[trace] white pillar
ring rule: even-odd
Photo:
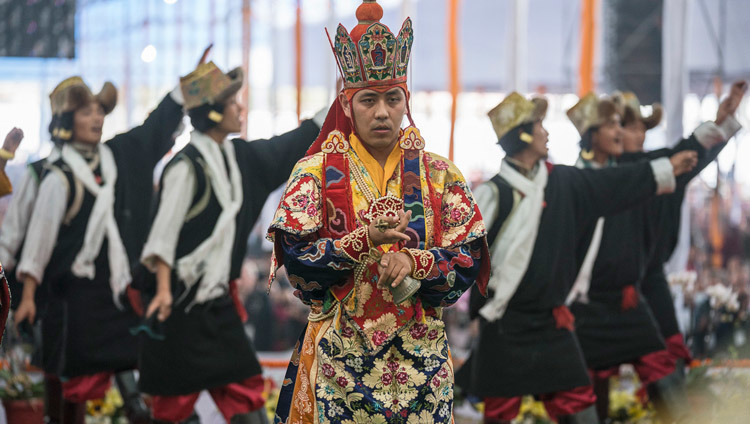
[[[688,22],[690,2],[683,0],[663,0],[662,66],[662,95],[667,125],[667,145],[675,145],[683,136],[683,105],[688,86],[688,74],[686,57],[687,49]]]
[[[528,0],[512,0],[510,4],[511,11],[508,15],[510,20],[509,25],[510,34],[508,56],[508,88],[522,93],[527,92],[527,55],[528,45],[527,41],[528,21]]]
[[[687,46],[690,40],[687,39],[690,2],[685,0],[663,0],[662,68],[662,95],[667,126],[666,131],[667,145],[674,146],[683,136],[683,111],[684,99],[688,89]],[[673,254],[665,267],[667,273],[686,270],[690,246],[690,211],[687,202],[683,202],[681,213],[681,220],[677,245]]]

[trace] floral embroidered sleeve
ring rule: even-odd
[[[441,234],[436,238],[436,245],[426,250],[406,249],[414,264],[412,277],[420,280],[422,284],[419,293],[424,304],[434,307],[450,306],[458,300],[464,292],[469,290],[475,281],[485,284],[489,269],[488,256],[485,239],[486,232],[482,218],[471,191],[457,168],[449,161],[432,154],[430,163],[433,180],[436,184],[442,185],[441,207],[435,211],[436,219],[440,219]]]
[[[281,238],[281,245],[285,259],[285,264],[290,283],[298,290],[297,295],[304,303],[309,304],[314,300],[323,300],[329,287],[338,283],[343,283],[352,272],[356,265],[369,250],[369,241],[366,235],[366,228],[362,227],[340,239],[320,238],[315,234],[300,236],[284,232],[278,232],[276,236]]]
[[[421,280],[422,284],[419,293],[423,303],[427,306],[438,307],[450,306],[458,300],[464,292],[469,290],[479,275],[481,263],[481,253],[484,239],[478,239],[469,243],[451,248],[434,248],[427,250],[407,249],[415,264],[412,277]]]

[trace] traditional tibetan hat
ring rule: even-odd
[[[71,140],[73,123],[72,112],[93,102],[100,103],[104,111],[105,115],[110,113],[116,105],[117,99],[117,90],[111,82],[105,82],[99,93],[93,94],[91,90],[79,76],[73,76],[59,83],[49,95],[53,118],[49,128],[53,141],[58,142]]]
[[[117,100],[117,91],[114,85],[110,82],[105,82],[101,90],[98,94],[93,94],[89,87],[88,87],[79,76],[73,76],[59,83],[49,96],[51,104],[52,114],[59,114],[74,111],[88,104],[93,101],[99,102],[104,109],[105,114],[110,113],[115,107]]]
[[[205,105],[211,105],[223,103],[227,99],[238,92],[243,83],[244,75],[242,68],[238,67],[226,73],[223,72],[212,62],[200,64],[192,73],[180,78],[180,86],[185,101],[184,105],[185,109],[190,110]]]
[[[592,92],[581,98],[577,104],[567,111],[567,115],[582,137],[590,129],[600,126],[615,115],[622,117],[622,112],[620,107],[615,102],[608,98],[599,98]]]
[[[618,92],[613,93],[613,100],[623,109],[622,123],[625,125],[632,122],[639,121],[643,122],[644,126],[649,130],[657,126],[661,121],[663,114],[663,107],[658,103],[652,103],[652,112],[648,117],[644,117],[641,113],[641,105],[639,100],[633,92]]]
[[[546,99],[539,97],[528,99],[516,92],[512,92],[499,104],[487,113],[498,138],[498,142],[506,153],[511,156],[525,149],[533,139],[531,134],[521,126],[544,119],[549,104]]]

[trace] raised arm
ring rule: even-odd
[[[152,169],[171,149],[184,115],[183,110],[184,99],[179,83],[172,91],[163,98],[157,107],[153,110],[142,124],[123,134],[118,135],[108,142],[117,156],[125,157],[127,162],[144,163],[146,167],[142,170]],[[203,52],[198,64],[205,63],[213,45],[209,45]]]
[[[293,130],[266,140],[260,140],[244,143],[235,143],[238,161],[245,161],[257,177],[255,180],[264,191],[265,195],[273,191],[287,181],[296,163],[303,157],[318,135],[324,118],[318,113],[314,118],[303,121],[300,126]]]
[[[568,179],[568,187],[571,191],[571,196],[575,206],[577,220],[587,224],[599,217],[613,215],[628,209],[646,200],[656,194],[672,193],[676,187],[675,177],[691,171],[697,161],[697,154],[692,151],[681,151],[668,158],[661,158],[602,169],[580,169],[562,166],[556,168],[556,172],[564,173],[564,178]]]
[[[134,161],[142,163],[151,168],[171,149],[174,143],[174,137],[183,119],[182,95],[179,86],[163,98],[156,108],[151,112],[143,123],[122,134],[117,135],[107,143],[116,155],[120,157],[125,157],[127,161]]]

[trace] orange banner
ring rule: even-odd
[[[449,64],[449,86],[452,99],[451,110],[451,126],[449,144],[449,150],[448,159],[454,161],[454,140],[455,124],[457,112],[457,98],[460,92],[459,71],[459,61],[460,57],[459,53],[458,30],[458,12],[460,0],[448,0],[448,26]]]
[[[723,264],[724,231],[721,222],[721,197],[719,193],[720,178],[717,174],[717,187],[711,200],[710,210],[709,233],[709,238],[712,249],[711,263],[714,268],[721,268]]]
[[[596,28],[596,21],[598,0],[582,0],[581,20],[580,27],[581,45],[579,69],[579,88],[578,90],[579,98],[594,90],[594,61]]]
[[[297,0],[296,12],[295,35],[295,72],[296,94],[296,111],[298,119],[301,123],[301,104],[302,82],[302,13],[301,0]]]

